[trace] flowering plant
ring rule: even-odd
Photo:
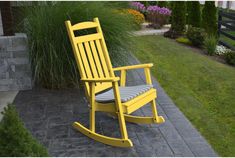
[[[133,16],[137,25],[139,25],[145,21],[144,15],[138,11],[133,9],[127,9],[123,11]]]
[[[217,45],[216,47],[215,54],[219,55],[223,55],[227,53],[231,52],[231,50],[221,45]]]
[[[170,16],[171,14],[171,10],[165,7],[162,7],[162,8],[156,5],[152,6],[148,6],[147,11],[147,12],[151,14],[151,13],[154,14],[158,14]]]
[[[151,24],[154,28],[161,27],[165,24],[167,23],[168,18],[171,14],[171,10],[165,7],[160,7],[156,5],[152,6],[148,6],[146,10],[147,11],[147,15],[148,19],[152,24]]]
[[[146,11],[146,7],[144,6],[145,5],[139,2],[131,2],[130,5],[133,9],[137,10],[143,13],[144,12]]]

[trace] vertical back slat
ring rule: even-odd
[[[109,73],[106,61],[104,57],[103,51],[101,47],[100,41],[99,40],[95,40],[95,41],[97,48],[100,59],[103,69],[105,77],[109,77],[110,76]]]
[[[113,71],[112,68],[111,60],[110,59],[107,48],[103,34],[98,18],[95,18],[94,20],[97,24],[98,22],[98,27],[96,29],[98,33],[102,34],[102,36],[100,40],[101,47],[103,51],[103,53],[107,66],[107,67],[109,71],[109,75],[112,77],[113,77],[115,76]]]
[[[91,50],[92,50],[94,58],[94,60],[96,64],[97,70],[99,77],[103,78],[104,77],[103,73],[103,69],[102,69],[100,60],[95,46],[94,41],[90,41]]]
[[[72,46],[75,57],[77,64],[81,77],[86,77],[86,76],[83,64],[82,65],[82,61],[79,50],[78,49],[77,44],[76,44],[73,42],[72,41],[74,41],[75,37],[73,32],[71,22],[69,21],[67,21],[65,22],[67,30],[70,40],[72,44]]]
[[[78,47],[80,51],[81,57],[83,61],[84,65],[84,68],[86,72],[87,76],[87,78],[93,78],[90,68],[87,58],[85,52],[84,47],[82,43],[80,43],[79,42]]]
[[[89,62],[91,70],[92,73],[94,78],[98,78],[98,74],[96,68],[96,63],[94,61],[90,47],[88,42],[86,42],[84,43],[86,51],[86,52]]]

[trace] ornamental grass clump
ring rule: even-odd
[[[29,7],[26,12],[25,25],[24,30],[27,34],[29,41],[30,57],[32,66],[33,76],[37,84],[47,88],[55,88],[74,87],[79,85],[80,78],[75,60],[64,22],[70,19],[72,24],[87,21],[92,21],[95,16],[99,18],[111,59],[114,65],[120,65],[126,62],[127,51],[131,45],[130,40],[131,32],[135,26],[134,19],[127,15],[116,12],[117,8],[112,8],[110,4],[111,2],[79,2],[57,2],[51,5],[46,3],[44,5]],[[85,34],[87,30],[80,31],[80,34]]]
[[[207,36],[205,39],[204,43],[204,47],[207,52],[208,55],[214,55],[216,51],[217,39],[215,36]]]

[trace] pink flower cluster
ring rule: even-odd
[[[143,6],[145,5],[139,2],[131,2],[130,5],[132,8],[137,10],[141,12],[145,12],[146,8],[147,7]]]
[[[147,8],[147,12],[150,13],[156,13],[164,15],[166,15],[170,16],[171,14],[171,10],[167,8],[163,7],[162,8],[156,5],[152,6],[148,6]]]

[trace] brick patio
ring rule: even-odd
[[[218,156],[206,141],[181,112],[167,95],[156,80],[153,78],[154,87],[158,89],[158,99],[157,99],[159,114],[165,117],[166,122],[161,125],[143,125],[127,123],[128,134],[134,145],[134,148],[124,148],[112,147],[95,141],[83,135],[79,132],[73,129],[71,125],[73,122],[78,120],[88,126],[89,118],[87,103],[83,90],[70,89],[64,90],[56,90],[36,89],[24,91],[20,91],[16,97],[14,102],[19,112],[20,116],[31,133],[43,144],[48,148],[50,156],[134,156],[204,156],[208,157],[213,156]],[[96,128],[97,132],[110,136],[120,137],[118,125],[118,121],[106,115],[105,113],[97,112],[96,118],[97,120]],[[145,84],[144,74],[142,70],[136,70],[127,74],[127,85]],[[135,115],[151,115],[151,107],[147,105],[135,112]],[[133,56],[130,60],[130,64],[135,64],[139,63]]]

